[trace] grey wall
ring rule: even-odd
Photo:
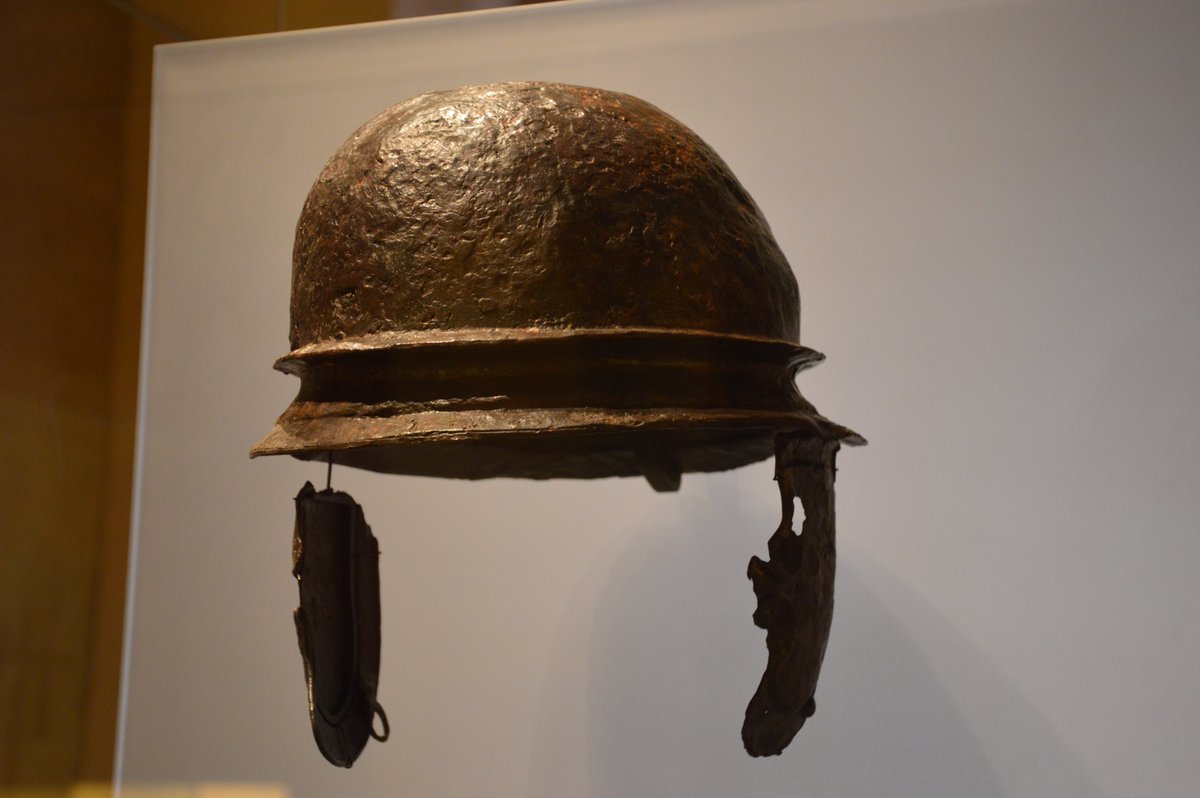
[[[582,796],[1192,796],[1199,781],[1200,689],[1198,427],[1192,413],[1200,383],[1200,7],[1193,2],[704,2],[579,3],[169,47],[158,52],[135,572],[123,748],[126,782],[243,781],[284,785],[291,795]],[[393,740],[372,745],[349,773],[325,765],[311,742],[292,624],[291,496],[324,468],[283,459],[249,462],[245,453],[292,397],[296,384],[268,367],[286,348],[290,239],[305,192],[329,153],[360,123],[388,105],[425,90],[509,79],[546,79],[602,86],[641,95],[691,125],[725,157],[763,208],[796,270],[803,298],[802,340],[830,357],[800,385],[825,413],[865,433],[872,445],[843,453],[838,483],[841,551],[837,613],[814,718],[781,759],[753,762],[739,748],[740,719],[766,658],[744,569],[778,522],[770,465],[685,480],[679,495],[655,495],[640,481],[463,484],[335,470],[335,484],[362,501],[383,547],[384,657],[380,696],[392,720]]]

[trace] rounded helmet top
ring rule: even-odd
[[[561,84],[507,83],[424,94],[392,107],[365,124],[335,152],[313,186],[302,211],[295,239],[290,341],[294,349],[339,339],[400,332],[533,328],[576,329],[651,328],[706,331],[798,341],[799,297],[794,277],[761,212],[718,155],[686,126],[643,100],[621,93]]]

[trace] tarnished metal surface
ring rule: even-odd
[[[768,542],[769,561],[753,557],[747,569],[758,601],[753,621],[767,632],[768,664],[759,686],[747,708],[742,733],[745,749],[753,756],[779,755],[816,709],[814,697],[830,631],[834,601],[834,579],[836,567],[834,494],[835,460],[840,443],[801,433],[786,433],[777,439],[776,475],[782,502],[782,522]],[[792,528],[795,499],[799,497],[805,514],[800,536]]]
[[[855,439],[853,433],[821,417],[794,387],[793,374],[821,357],[798,344],[799,298],[794,276],[760,211],[721,159],[687,127],[643,100],[614,92],[557,84],[509,83],[421,95],[388,110],[362,127],[334,154],[310,191],[298,225],[294,250],[290,352],[276,367],[302,378],[300,394],[253,453],[313,457],[336,450],[337,462],[373,470],[458,477],[592,477],[645,473],[659,490],[678,484],[678,473],[732,468],[769,456],[776,431],[802,428],[822,437]]]
[[[331,158],[306,200],[295,238],[291,338],[292,349],[343,338],[398,331],[531,328],[582,329],[650,328],[711,331],[797,341],[800,303],[794,276],[756,205],[716,153],[681,123],[641,99],[614,92],[557,84],[511,83],[419,95],[388,110],[361,127]]]
[[[318,748],[330,763],[350,768],[370,738],[387,739],[387,720],[376,699],[380,658],[380,611],[377,542],[366,522],[362,509],[347,493],[328,490],[318,492],[307,482],[296,498],[296,520],[293,544],[293,572],[299,584],[300,604],[295,611],[295,621],[307,685],[310,720]],[[383,734],[377,734],[372,726],[377,714],[384,728]]]

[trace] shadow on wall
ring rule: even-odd
[[[739,491],[704,488],[709,477],[691,477],[693,490],[681,493],[681,521],[636,535],[637,544],[591,574],[601,584],[578,591],[579,596],[599,595],[590,650],[570,662],[551,662],[542,712],[553,713],[578,702],[589,761],[555,770],[534,766],[532,795],[580,794],[618,798],[632,796],[843,795],[861,798],[907,796],[1097,795],[1098,789],[1038,711],[997,668],[935,609],[859,552],[843,545],[838,576],[838,607],[817,699],[818,711],[781,757],[754,761],[742,751],[739,735],[743,712],[766,663],[765,633],[752,625],[754,599],[743,569],[751,553],[765,554],[766,541],[778,520],[775,506],[747,508]],[[569,754],[571,741],[545,739],[539,747],[542,755]],[[953,695],[951,684],[971,685],[971,696]],[[563,617],[589,612],[587,606],[567,606]]]

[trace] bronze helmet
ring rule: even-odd
[[[396,105],[365,124],[334,153],[310,191],[298,223],[293,258],[290,351],[275,366],[302,379],[299,394],[252,455],[290,454],[309,459],[335,452],[335,462],[376,471],[456,477],[596,477],[644,474],[660,489],[677,485],[680,472],[724,470],[768,457],[779,430],[802,429],[823,437],[856,440],[853,433],[823,418],[796,390],[792,376],[823,357],[799,344],[799,298],[795,279],[761,212],[718,155],[683,124],[648,103],[626,94],[558,84],[509,83],[425,94]]]
[[[771,541],[771,561],[753,560],[750,573],[761,606],[754,621],[767,629],[771,660],[742,730],[752,754],[777,754],[809,715],[832,607],[832,462],[839,443],[864,443],[857,434],[823,417],[799,393],[793,377],[824,356],[799,344],[800,301],[795,278],[762,213],[719,156],[685,125],[643,100],[616,91],[523,81],[417,95],[363,124],[331,157],[307,197],[298,223],[293,254],[290,350],[275,367],[302,380],[298,394],[251,456],[286,454],[384,472],[465,478],[645,476],[657,490],[675,490],[683,473],[734,468],[775,454],[786,519]],[[789,523],[794,496],[806,505],[804,535],[795,536]]]

